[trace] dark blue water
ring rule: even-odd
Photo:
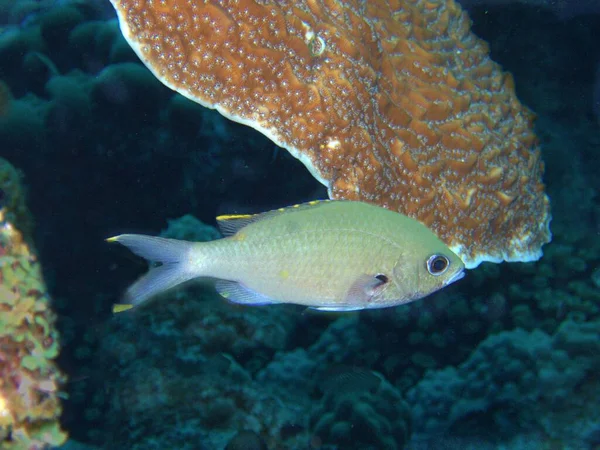
[[[456,284],[421,301],[392,309],[344,314],[314,314],[292,305],[245,307],[224,302],[208,283],[178,290],[144,308],[114,316],[110,310],[128,284],[147,269],[143,262],[103,240],[120,232],[138,232],[192,240],[211,240],[218,236],[213,217],[225,213],[257,212],[327,196],[325,188],[295,159],[259,133],[190,102],[164,87],[140,62],[121,35],[108,0],[47,2],[8,1],[0,4],[0,155],[22,172],[27,204],[35,223],[32,238],[57,318],[61,350],[56,362],[69,381],[62,384],[60,426],[70,436],[63,449],[579,449],[600,449],[600,71],[600,17],[595,6],[562,4],[561,13],[539,1],[470,3],[473,32],[490,44],[491,57],[514,75],[517,97],[537,114],[535,125],[546,167],[545,180],[553,211],[553,242],[544,247],[544,257],[535,263],[483,264]],[[0,449],[19,449],[22,441],[16,425],[5,425],[0,407]],[[23,386],[3,354],[0,345],[0,371],[7,386]],[[10,189],[3,186],[2,208]]]

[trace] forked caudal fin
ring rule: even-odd
[[[125,246],[135,254],[153,263],[160,263],[159,267],[151,267],[148,273],[143,276],[128,288],[125,295],[125,304],[113,307],[113,312],[119,312],[141,304],[152,297],[173,287],[200,275],[190,263],[192,259],[190,253],[193,248],[194,243],[185,241],[150,236],[131,234],[124,234],[114,237],[108,238],[106,242],[117,242]]]

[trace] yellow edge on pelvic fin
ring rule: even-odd
[[[105,241],[110,243],[115,242],[117,242],[119,237],[120,236],[113,236],[115,237],[110,237],[105,239]]]
[[[130,304],[114,304],[112,310],[113,313],[115,314],[123,312],[133,308],[134,305]]]

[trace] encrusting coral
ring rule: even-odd
[[[543,165],[531,125],[532,115],[516,98],[512,78],[489,58],[487,45],[470,32],[470,19],[453,0],[356,1],[207,1],[166,0],[162,2],[113,0],[125,38],[158,79],[181,94],[236,121],[254,127],[302,161],[317,179],[328,187],[330,197],[368,201],[409,215],[426,224],[461,257],[469,269],[483,261],[528,261],[540,258],[542,245],[549,241],[549,204],[542,182]]]
[[[4,211],[5,219],[9,222],[21,232],[25,240],[29,243],[33,227],[33,220],[25,204],[25,189],[21,182],[21,173],[5,160],[0,157],[0,206]]]
[[[356,374],[352,371],[346,371],[334,380],[334,386],[326,392],[320,404],[311,414],[312,429],[316,439],[323,443],[346,449],[404,449],[409,440],[411,432],[409,407],[397,389],[381,376],[369,373],[370,378],[376,379],[377,383],[366,383],[364,379],[368,377],[362,374],[355,380],[350,380],[354,386],[349,389],[345,387],[349,377]]]
[[[50,307],[50,303],[41,273],[39,262],[22,234],[14,225],[27,217],[17,173],[13,167],[4,160],[0,159],[0,191],[4,199],[0,207],[0,448],[8,450],[39,449],[62,444],[67,436],[59,427],[59,417],[61,413],[60,386],[65,380],[54,360],[59,352],[58,336],[54,327],[55,317]]]
[[[597,357],[600,350],[600,321],[578,323],[567,319],[552,337],[539,329],[528,333],[520,328],[490,336],[482,342],[466,361],[456,367],[451,366],[440,370],[430,371],[407,393],[407,400],[411,407],[413,420],[422,437],[438,439],[451,430],[457,432],[462,427],[473,426],[473,417],[479,416],[481,421],[493,419],[497,433],[510,434],[519,420],[523,429],[541,429],[550,436],[574,440],[573,445],[564,448],[584,448],[582,442],[586,437],[583,432],[569,436],[568,425],[558,430],[556,417],[545,417],[546,411],[553,411],[552,415],[558,415],[558,410],[570,406],[570,426],[575,426],[572,418],[590,405],[569,405],[574,392],[582,389],[599,388],[595,375],[600,367],[600,361]],[[598,426],[597,418],[588,418],[588,430]],[[513,416],[518,409],[518,420]],[[583,422],[576,425],[581,427]]]

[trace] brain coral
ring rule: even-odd
[[[328,187],[330,197],[368,201],[410,215],[429,225],[471,268],[486,260],[533,260],[541,256],[541,245],[549,241],[549,205],[541,179],[543,167],[531,127],[532,115],[516,98],[511,77],[490,60],[486,44],[470,32],[470,19],[453,0],[341,1],[279,0],[275,1],[111,0],[117,10],[123,34],[145,64],[166,85],[198,103],[216,109],[225,116],[259,130],[302,161],[316,178]]]
[[[6,190],[7,206],[0,206],[0,449],[40,449],[52,445],[61,445],[66,439],[66,434],[60,430],[58,418],[62,412],[58,389],[64,378],[54,361],[59,352],[58,338],[54,325],[55,317],[49,306],[49,300],[41,274],[39,263],[10,218],[26,215],[15,170],[5,160],[0,160],[0,180],[2,188]],[[5,181],[12,180],[12,184]]]

